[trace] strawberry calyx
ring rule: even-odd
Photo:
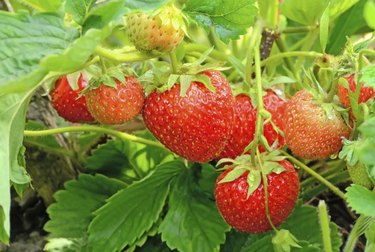
[[[217,167],[224,163],[226,164],[223,169],[232,169],[226,176],[221,179],[218,183],[226,183],[231,182],[237,179],[242,176],[246,172],[248,172],[247,179],[248,187],[248,191],[247,198],[258,188],[261,183],[262,177],[262,171],[265,176],[272,173],[280,174],[285,171],[285,168],[278,163],[286,158],[286,157],[280,155],[280,152],[278,150],[268,153],[260,153],[260,159],[261,164],[257,163],[255,165],[252,161],[251,155],[246,154],[238,157],[234,159],[226,158],[221,159],[217,164]]]
[[[291,247],[299,248],[303,248],[297,243],[299,242],[298,239],[288,230],[282,229],[277,231],[275,236],[272,239],[272,243],[275,251],[278,252],[291,251]]]
[[[180,96],[184,97],[192,82],[199,82],[203,84],[206,88],[212,92],[216,91],[214,86],[212,84],[210,78],[201,72],[207,71],[216,70],[220,71],[229,69],[221,66],[225,63],[209,63],[203,64],[213,49],[213,47],[204,53],[199,59],[192,63],[186,63],[182,65],[177,70],[174,74],[169,63],[165,62],[157,62],[153,63],[152,69],[148,71],[138,79],[146,84],[145,90],[146,94],[150,94],[155,89],[160,93],[164,92],[171,89],[175,84],[180,84]]]

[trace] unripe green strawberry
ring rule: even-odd
[[[347,168],[350,176],[353,183],[363,186],[367,188],[371,188],[372,187],[372,183],[370,179],[369,178],[366,167],[362,164],[363,163],[358,162],[353,166],[347,165]]]
[[[166,6],[154,14],[150,14],[143,12],[138,12],[132,13],[127,16],[127,30],[130,41],[134,44],[137,49],[143,51],[148,51],[157,50],[163,52],[170,52],[183,40],[185,32],[185,25],[183,20],[181,11],[173,6]]]

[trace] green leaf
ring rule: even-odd
[[[108,25],[111,21],[115,21],[116,19],[120,19],[127,11],[124,5],[125,0],[111,0],[113,1],[108,1],[103,4],[97,6],[97,7],[93,8],[91,12],[90,12],[82,26],[83,27],[83,31],[84,33],[93,28],[100,29]]]
[[[370,217],[375,217],[375,193],[359,185],[353,185],[348,188],[347,187],[347,191],[346,195],[349,206],[359,214],[363,214]]]
[[[50,232],[50,237],[69,238],[81,238],[86,235],[88,227],[94,216],[93,212],[103,206],[106,202],[106,200],[117,192],[125,187],[125,184],[117,180],[111,179],[102,175],[90,176],[92,175],[81,174],[77,180],[68,181],[65,185],[65,189],[59,191],[54,195],[56,202],[49,206],[47,211],[51,220],[46,223],[44,229],[48,232]]]
[[[18,163],[19,152],[22,146],[23,131],[25,122],[26,111],[33,89],[28,92],[17,94],[0,95],[0,130],[2,133],[0,136],[0,203],[5,216],[3,219],[4,223],[0,221],[0,225],[4,225],[4,229],[8,235],[10,226],[9,222],[10,218],[9,214],[10,208],[10,180],[15,184],[25,184],[30,182],[30,178],[23,167]]]
[[[169,186],[173,178],[183,171],[185,167],[181,161],[172,161],[159,165],[154,172],[142,180],[134,183],[127,188],[119,192],[109,199],[107,204],[96,212],[96,216],[90,225],[89,230],[89,241],[92,246],[93,252],[109,251],[108,252],[120,250],[126,246],[132,244],[140,237],[151,228],[153,224],[159,217],[165,203],[169,190]]]
[[[68,73],[76,71],[82,68],[82,67],[91,56],[98,44],[102,42],[106,37],[108,37],[112,30],[112,27],[106,27],[101,30],[92,29],[87,32],[81,37],[76,40],[71,44],[67,44],[67,49],[58,55],[50,55],[41,60],[40,64],[42,68],[51,71],[62,73]]]
[[[364,6],[367,0],[361,0],[338,18],[330,32],[329,42],[327,48],[328,53],[336,55],[343,51],[346,42],[348,37],[352,35],[359,30],[367,26],[363,16],[363,12]]]
[[[364,84],[366,86],[370,87],[375,88],[375,64],[374,64],[366,66],[362,70],[362,75],[361,80]]]
[[[193,179],[193,172],[186,170],[181,174],[172,188],[169,203],[169,208],[168,212],[160,226],[159,230],[162,236],[162,240],[166,242],[171,249],[175,249],[186,252],[205,251],[219,251],[220,246],[225,240],[225,232],[229,231],[229,227],[223,220],[217,210],[215,203],[199,190],[195,187]]]
[[[184,11],[198,23],[207,29],[212,26],[216,26],[217,33],[222,40],[226,42],[230,39],[237,39],[241,35],[245,33],[247,29],[252,25],[258,12],[255,0],[245,0],[223,1],[199,0],[189,0]]]
[[[49,1],[43,0],[19,0],[21,3],[27,5],[36,10],[40,12],[52,12],[56,11],[61,7],[62,1],[60,0],[47,0]]]
[[[318,252],[323,251],[323,243],[319,225],[318,226],[319,220],[318,213],[316,208],[311,206],[302,206],[298,204],[291,215],[288,218],[280,227],[280,229],[289,230],[292,235],[299,241],[299,245],[303,248],[300,249],[294,248],[293,251],[304,251],[302,252],[311,251]],[[250,235],[246,244],[242,247],[241,252],[273,251],[272,240],[273,231],[261,234]],[[342,242],[337,226],[332,222],[330,222],[332,249],[335,252],[339,252]]]
[[[162,6],[168,2],[170,1],[168,0],[127,0],[126,3],[126,7],[132,10],[136,10],[147,11],[154,10]]]
[[[7,231],[2,223],[6,222],[5,221],[5,215],[3,207],[0,204],[0,240],[2,243],[9,244],[9,232]],[[8,190],[9,192],[9,189]]]
[[[328,40],[329,32],[329,25],[330,21],[329,16],[329,7],[327,7],[323,13],[320,19],[320,28],[319,26],[320,32],[320,43],[323,54],[325,52]]]
[[[365,252],[368,252],[375,251],[375,222],[371,224],[365,234],[367,239]]]
[[[51,252],[86,252],[84,245],[81,240],[77,239],[56,238],[55,238],[50,238],[44,248],[44,251]]]
[[[226,238],[225,243],[221,246],[220,251],[223,252],[227,252],[240,251],[242,247],[246,242],[248,238],[249,234],[248,234],[244,232],[237,231],[234,229],[231,230],[231,231],[226,234]]]
[[[333,20],[337,18],[338,17],[355,4],[360,0],[330,0],[330,19]]]
[[[284,0],[281,6],[282,13],[288,18],[296,22],[306,25],[315,25],[320,19],[324,11],[327,7],[329,3],[329,0],[304,1],[298,0]]]
[[[0,24],[2,28],[0,30],[0,94],[15,92],[22,92],[31,88],[41,81],[47,73],[47,69],[41,69],[38,65],[39,61],[47,55],[60,54],[78,35],[77,30],[65,28],[62,17],[51,13],[40,13],[30,16],[25,13],[20,13],[16,14],[12,13],[0,12]],[[56,66],[62,63],[56,62]]]
[[[366,5],[365,3],[364,11],[363,15],[369,27],[372,27],[370,28],[375,29],[375,18],[374,20],[375,12],[375,2],[373,1],[367,1]]]
[[[78,24],[82,24],[86,17],[90,9],[95,2],[95,0],[67,0],[65,3],[65,11],[73,16],[73,20]]]

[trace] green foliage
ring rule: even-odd
[[[10,218],[9,214],[10,204],[10,181],[15,184],[26,184],[30,182],[30,178],[23,167],[19,163],[19,153],[21,149],[23,135],[19,133],[22,132],[24,127],[24,120],[28,103],[33,90],[19,94],[0,95],[0,130],[2,133],[0,136],[0,162],[1,166],[0,173],[0,205],[4,214],[4,218],[0,218],[4,221],[4,227],[8,236],[10,232]],[[3,242],[7,241],[4,236],[0,236]],[[3,225],[1,221],[0,225]]]
[[[254,23],[257,13],[257,9],[255,5],[256,1],[252,0],[219,1],[203,0],[191,0],[187,2],[186,8],[184,11],[198,23],[207,29],[215,24],[217,33],[223,41],[227,41],[230,39],[235,39],[246,32],[247,29]]]
[[[65,11],[73,16],[73,20],[78,24],[82,24],[92,6],[95,2],[95,0],[67,0],[65,3]]]
[[[41,59],[48,55],[53,55],[62,53],[66,46],[74,41],[78,34],[74,29],[70,29],[64,28],[62,18],[56,14],[48,13],[40,13],[30,16],[26,13],[14,14],[4,12],[0,12],[0,23],[2,27],[0,30],[0,47],[3,51],[0,55],[0,94],[12,92],[23,92],[33,87],[40,82],[47,73],[47,69],[42,69],[38,66]]]
[[[102,145],[93,151],[91,156],[87,160],[86,166],[91,170],[121,179],[124,174],[132,176],[137,175],[138,177],[142,177],[155,167],[155,166],[174,159],[173,155],[168,151],[155,148],[142,144],[136,143],[131,141],[114,140]],[[143,131],[135,132],[136,135],[147,139],[156,140],[149,131],[145,130]],[[128,171],[134,171],[131,173]]]
[[[122,182],[112,179],[110,179],[102,175],[90,176],[92,175],[81,174],[77,180],[70,181],[65,184],[65,189],[56,193],[55,195],[56,203],[52,204],[48,209],[48,213],[50,217],[50,221],[44,227],[46,231],[50,232],[50,236],[56,238],[81,238],[86,235],[87,229],[94,216],[93,213],[94,212],[105,204],[106,200],[118,191],[124,188],[125,186]]]
[[[0,225],[0,241],[6,244],[9,244],[9,233],[4,226],[5,225]],[[5,221],[5,215],[3,207],[0,204],[0,223],[4,223]]]
[[[364,85],[367,86],[374,88],[375,88],[375,64],[374,64],[366,66],[362,70],[362,74],[361,81],[363,81]]]
[[[94,7],[87,17],[82,26],[83,26],[83,31],[85,32],[92,28],[100,29],[104,27],[110,23],[110,22],[120,18],[126,13],[126,9],[124,6],[124,0],[113,0],[105,3],[101,5]]]
[[[320,20],[320,42],[322,50],[322,52],[325,52],[328,41],[329,31],[329,21],[330,23],[329,14],[329,7],[327,7],[323,13]]]
[[[330,42],[327,47],[327,52],[331,54],[337,55],[343,51],[347,38],[357,32],[357,31],[366,27],[366,23],[364,18],[362,14],[367,0],[361,0],[337,19],[329,35],[329,40]]]
[[[320,19],[324,11],[328,5],[328,0],[307,1],[293,0],[284,0],[281,6],[282,13],[288,18],[296,22],[306,25],[315,25]]]
[[[162,240],[165,241],[170,248],[180,251],[190,252],[199,251],[219,251],[220,244],[224,243],[225,239],[225,232],[229,230],[229,226],[224,221],[219,214],[214,202],[204,195],[193,181],[192,173],[187,170],[180,174],[173,186],[169,201],[169,208],[168,212],[160,226],[160,231],[162,235]]]
[[[375,30],[375,22],[374,18],[375,14],[375,2],[373,1],[367,1],[367,2],[364,8],[364,17],[369,27],[370,27]]]
[[[172,161],[159,165],[154,172],[142,180],[134,183],[125,189],[122,190],[109,199],[106,205],[105,205],[96,212],[96,216],[90,225],[89,230],[89,242],[92,247],[92,251],[117,251],[127,246],[131,246],[135,241],[151,228],[153,224],[157,221],[165,203],[169,190],[171,181],[185,168],[184,164],[180,161]]]
[[[49,1],[43,0],[17,0],[20,2],[25,5],[29,6],[33,9],[42,12],[49,12],[58,10],[61,6],[62,1],[60,0],[47,0]]]
[[[296,237],[299,242],[297,243],[302,247],[301,249],[293,248],[293,251],[322,251],[323,247],[323,243],[320,231],[318,213],[316,207],[297,205],[292,214],[280,227],[280,228],[288,230]],[[269,232],[267,233],[253,235],[249,235],[248,239],[240,251],[244,252],[273,251],[272,241],[273,232]],[[331,222],[330,224],[332,247],[333,251],[340,251],[340,247],[342,243],[340,235],[339,235],[337,226]]]
[[[375,193],[359,185],[353,185],[346,189],[348,190],[347,191],[346,196],[347,196],[347,200],[351,208],[357,212],[359,214],[363,214],[367,216],[374,217],[375,217]]]
[[[125,5],[128,9],[133,10],[140,10],[147,11],[156,9],[162,6],[171,0],[127,0]]]

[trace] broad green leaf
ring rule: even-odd
[[[112,31],[112,27],[106,27],[100,30],[92,29],[87,32],[81,37],[74,41],[70,44],[64,44],[68,48],[59,54],[50,55],[41,60],[40,64],[43,69],[60,73],[67,73],[76,71],[82,68],[85,63],[90,57],[93,53],[98,44],[106,38]]]
[[[169,209],[167,214],[160,226],[159,230],[162,236],[162,240],[166,242],[171,249],[175,249],[186,252],[205,251],[219,251],[220,246],[225,240],[225,233],[229,230],[229,226],[223,220],[218,211],[214,202],[209,199],[194,186],[193,175],[191,171],[187,170],[183,173],[181,173],[178,179],[172,188],[169,200]]]
[[[359,214],[363,214],[370,217],[375,217],[375,193],[359,185],[353,185],[348,188],[347,187],[347,191],[346,195],[349,206]]]
[[[359,1],[360,0],[330,0],[330,19],[333,20],[335,19],[342,14],[351,7]]]
[[[323,251],[323,243],[320,230],[318,213],[316,208],[311,206],[302,206],[298,204],[291,215],[288,218],[279,228],[289,230],[291,234],[295,236],[299,242],[301,249],[295,248],[291,251],[312,251],[316,252]],[[241,252],[273,251],[272,241],[273,231],[256,235],[250,235],[246,244],[242,247]],[[332,248],[334,252],[339,252],[342,242],[337,226],[332,222],[330,222]]]
[[[374,20],[375,12],[375,2],[373,1],[367,1],[364,8],[364,12],[363,14],[366,21],[369,27],[372,27],[370,28],[375,29],[375,18]]]
[[[110,176],[120,177],[122,172],[127,168],[131,168],[132,167],[126,154],[129,150],[129,144],[126,142],[118,140],[113,140],[99,146],[97,149],[93,150],[91,156],[88,157],[86,165],[88,169],[105,174],[105,175]]]
[[[372,118],[363,123],[359,128],[359,129],[364,136],[367,137],[375,137],[375,117],[372,117]]]
[[[154,10],[162,6],[171,0],[127,0],[125,4],[127,8],[128,8],[132,10],[138,10],[145,11]]]
[[[220,251],[223,252],[227,252],[240,251],[246,242],[248,238],[249,234],[242,232],[237,231],[234,229],[231,230],[231,231],[226,234],[226,238],[225,243],[221,246]]]
[[[66,0],[65,5],[65,11],[73,16],[74,21],[79,24],[83,24],[82,23],[86,17],[90,9],[95,2],[95,0]]]
[[[54,195],[56,202],[49,206],[47,211],[51,220],[46,223],[44,229],[50,233],[50,237],[57,238],[81,238],[86,235],[88,227],[94,216],[93,212],[103,206],[108,198],[115,194],[116,192],[125,188],[125,184],[117,180],[111,179],[101,175],[94,176],[85,174],[81,174],[77,180],[68,181],[65,185],[64,189],[59,191]]]
[[[44,248],[44,251],[49,252],[86,252],[84,246],[81,241],[80,239],[76,239],[56,238],[50,238]]]
[[[361,0],[337,19],[330,32],[329,42],[327,46],[327,51],[328,53],[336,55],[343,51],[346,42],[348,37],[352,35],[359,30],[364,27],[366,27],[366,23],[362,13],[363,13],[364,6],[367,0]]]
[[[329,15],[329,7],[327,7],[323,13],[320,19],[320,28],[319,26],[320,32],[320,43],[323,54],[325,52],[328,41],[329,31],[329,26],[330,22]]]
[[[10,181],[15,184],[25,184],[30,182],[30,178],[23,167],[18,163],[19,152],[22,146],[23,132],[27,107],[32,93],[34,92],[31,90],[27,92],[18,94],[0,95],[0,132],[3,132],[0,136],[0,205],[4,213],[4,224],[2,221],[0,225],[4,225],[7,234],[9,235],[10,222],[9,224],[10,217],[9,215],[10,209]]]
[[[0,242],[7,244],[9,244],[9,233],[6,229],[3,224],[5,221],[5,215],[3,207],[0,204]]]
[[[40,69],[38,66],[39,61],[47,55],[59,54],[78,36],[78,32],[64,27],[62,17],[51,13],[40,13],[30,16],[26,13],[22,13],[16,14],[12,13],[0,12],[0,94],[12,92],[22,92],[31,88],[41,81],[47,73],[47,69]]]
[[[283,14],[288,18],[296,22],[306,25],[315,25],[320,19],[324,11],[327,7],[329,3],[329,0],[304,1],[299,0],[284,0],[281,5],[281,9]]]
[[[53,12],[58,10],[61,6],[62,1],[60,0],[47,0],[49,1],[43,0],[17,0],[20,2],[25,5],[29,6],[34,9],[40,12],[44,12],[42,11],[49,12]]]
[[[207,29],[212,26],[216,26],[216,30],[219,36],[222,40],[227,41],[230,39],[237,39],[240,35],[244,34],[249,27],[254,23],[255,18],[258,13],[255,0],[245,0],[223,1],[199,0],[189,0],[184,11],[198,23]]]
[[[85,32],[92,28],[100,29],[108,25],[110,22],[120,18],[124,15],[127,11],[124,5],[125,0],[111,0],[113,1],[108,1],[103,4],[97,6],[97,7],[93,8],[91,12],[90,12],[82,26],[83,26],[83,31]]]
[[[375,64],[374,64],[366,66],[362,70],[362,74],[361,81],[365,84],[363,85],[368,86],[374,88],[375,88]]]
[[[109,199],[106,205],[95,212],[96,216],[89,226],[89,242],[92,246],[92,252],[113,251],[117,251],[133,243],[146,232],[147,232],[158,219],[165,203],[168,194],[171,181],[186,168],[181,161],[172,161],[159,165],[154,172],[142,180],[134,183],[125,189],[122,190]]]

